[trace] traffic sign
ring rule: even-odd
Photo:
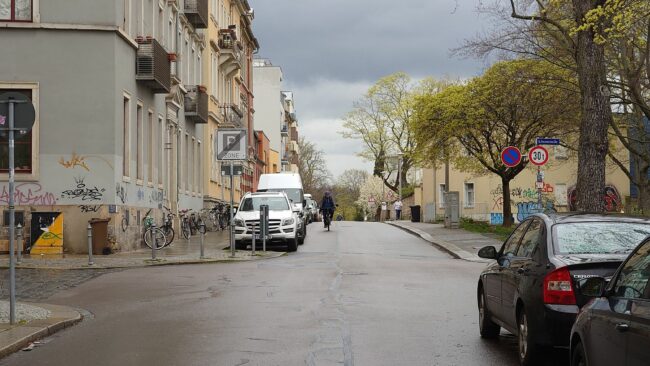
[[[504,164],[508,167],[514,167],[520,164],[522,158],[522,154],[518,148],[513,146],[509,146],[504,149],[501,154],[501,159]]]
[[[536,145],[560,145],[561,143],[560,139],[554,138],[542,138],[538,137],[537,139],[536,137]]]
[[[238,160],[247,160],[247,129],[217,129],[217,160],[223,161]]]
[[[530,150],[528,156],[530,162],[535,165],[540,166],[546,164],[549,158],[549,155],[547,149],[542,146],[536,146]]]
[[[6,93],[0,94],[0,130],[9,129],[9,102],[14,100],[14,129],[17,130],[28,131],[32,129],[35,119],[35,109],[32,102],[26,95],[16,92],[8,92]]]

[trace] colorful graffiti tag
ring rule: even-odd
[[[44,190],[40,184],[36,183],[24,183],[16,185],[14,195],[14,203],[17,205],[54,205],[57,203],[57,199],[55,195]],[[9,205],[9,190],[7,186],[3,186],[0,192],[0,204]]]
[[[611,185],[606,185],[604,191],[602,198],[603,200],[605,211],[610,212],[619,212],[623,209],[622,200],[619,192],[615,186]],[[575,186],[568,189],[568,199],[569,209],[572,211],[577,211],[577,190]]]
[[[38,238],[35,242],[30,251],[30,254],[63,254],[63,243],[64,239],[63,234],[63,220],[64,216],[63,213],[59,213],[50,225],[41,227],[41,232]]]

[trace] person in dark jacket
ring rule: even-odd
[[[326,191],[322,199],[320,209],[323,215],[324,226],[327,227],[327,222],[331,222],[333,215],[336,206],[333,198],[330,192]]]

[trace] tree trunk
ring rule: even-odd
[[[511,179],[502,176],[501,179],[502,179],[503,197],[503,227],[511,227],[514,223],[511,206],[511,202],[510,189],[509,185]]]
[[[650,216],[650,184],[646,184],[642,185],[638,185],[638,201],[637,205],[638,205],[637,209],[640,211],[643,216]]]
[[[598,44],[594,41],[594,34],[592,30],[583,30],[578,33],[577,40],[576,58],[582,103],[582,117],[580,129],[578,160],[577,195],[577,207],[579,211],[596,212],[604,212],[604,206],[602,196],[605,185],[605,160],[608,150],[608,141],[607,137],[608,127],[612,119],[612,115],[606,77],[606,67],[603,46]],[[587,12],[597,7],[601,1],[585,0],[573,0],[577,24],[581,25]]]

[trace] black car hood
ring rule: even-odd
[[[556,255],[555,257],[567,265],[572,265],[577,264],[597,262],[623,262],[628,256],[628,254],[572,254],[568,255]]]

